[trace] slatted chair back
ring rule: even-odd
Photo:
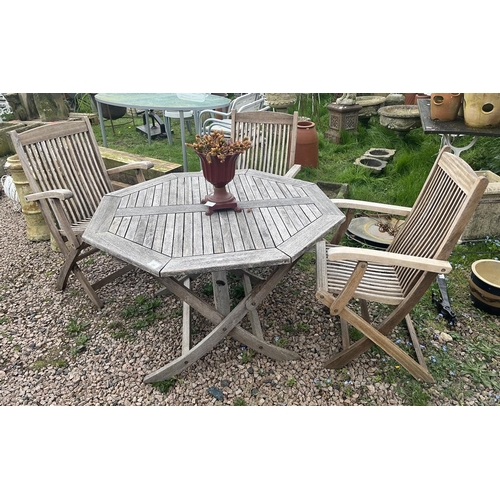
[[[245,112],[232,111],[232,119],[231,140],[236,141],[248,137],[252,143],[252,147],[238,157],[237,169],[253,169],[284,176],[294,164],[297,139],[298,112],[292,114],[267,111]]]
[[[32,192],[37,192],[61,189],[67,189],[73,192],[73,196],[64,205],[68,218],[72,225],[77,225],[91,218],[103,196],[112,191],[112,186],[89,121],[86,117],[81,120],[57,122],[25,132],[16,136],[17,146],[16,150],[21,159],[24,166],[30,166],[25,170]]]
[[[444,149],[438,156],[417,199],[414,204],[410,213],[386,251],[413,256],[447,260],[452,252],[484,191],[486,179],[477,175],[469,165],[461,158]],[[413,269],[397,267],[396,272],[400,279],[403,291],[407,294],[413,287],[424,272]]]

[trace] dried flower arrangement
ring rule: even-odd
[[[226,157],[235,154],[239,154],[250,148],[252,144],[250,140],[246,137],[241,141],[234,141],[228,140],[224,137],[224,133],[217,130],[202,136],[196,134],[196,140],[193,144],[187,142],[185,146],[193,148],[199,155],[206,157],[208,163],[212,163],[212,158],[215,157],[219,159],[219,161],[224,161]]]

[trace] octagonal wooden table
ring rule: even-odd
[[[181,355],[145,377],[145,382],[155,382],[172,378],[211,350],[224,338],[229,335],[256,351],[277,360],[298,359],[297,353],[279,347],[264,340],[256,308],[266,298],[306,251],[344,220],[344,215],[328,198],[316,184],[252,170],[237,170],[234,180],[227,187],[235,197],[241,211],[223,210],[207,215],[208,207],[200,202],[213,189],[200,172],[170,174],[108,194],[102,200],[83,237],[86,242],[118,258],[150,273],[183,302],[185,315]],[[191,345],[188,310],[192,307],[216,326],[207,336],[195,345]],[[190,277],[211,272],[214,286],[214,306],[198,296],[190,289]],[[231,311],[226,274],[230,270],[242,276],[246,296]],[[259,279],[252,269],[270,267],[273,271],[265,279]],[[240,322],[248,313],[253,332],[240,327]]]

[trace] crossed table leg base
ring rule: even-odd
[[[214,307],[198,297],[188,288],[173,278],[168,277],[159,279],[163,285],[185,303],[192,307],[216,326],[204,339],[171,362],[149,374],[143,379],[147,383],[157,382],[169,379],[179,374],[209,352],[226,337],[230,336],[252,349],[278,361],[294,360],[299,358],[298,354],[271,344],[256,336],[238,325],[248,313],[255,310],[260,303],[266,298],[298,260],[291,263],[279,266],[275,270],[265,281],[259,284],[244,297],[236,307],[225,316]]]

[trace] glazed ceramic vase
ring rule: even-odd
[[[205,156],[197,152],[201,162],[202,170],[204,176],[207,181],[214,186],[214,192],[203,199],[202,203],[208,205],[208,210],[205,215],[211,215],[215,210],[232,209],[236,211],[242,211],[238,207],[235,197],[228,191],[226,187],[228,183],[232,181],[235,175],[237,157],[240,153],[229,155],[222,161],[216,157],[212,157],[210,164]]]
[[[463,94],[459,93],[432,93],[430,100],[430,115],[432,120],[447,121],[453,121],[457,119],[458,113],[462,103]]]
[[[314,122],[306,120],[298,122],[297,139],[295,157],[295,164],[297,164],[308,167],[318,167],[319,155],[319,143],[318,134]]]
[[[500,126],[500,93],[464,93],[463,106],[464,122],[468,127],[477,128],[486,128]]]

